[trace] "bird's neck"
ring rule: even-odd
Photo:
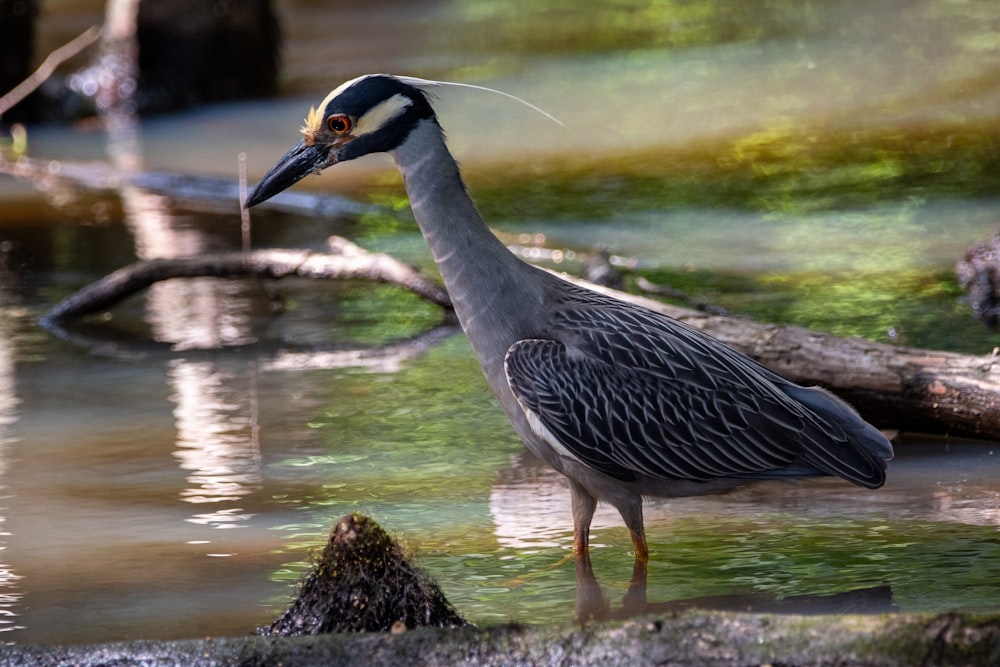
[[[433,119],[421,121],[404,143],[392,152],[402,174],[413,212],[452,300],[458,316],[487,372],[494,370],[514,338],[524,334],[523,327],[542,300],[538,282],[523,278],[525,271],[534,271],[514,256],[488,229],[471,199],[462,180],[458,165],[446,146],[440,126]]]

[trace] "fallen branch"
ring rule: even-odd
[[[107,309],[156,282],[176,278],[253,276],[271,278],[281,278],[289,276],[335,280],[358,279],[397,284],[442,307],[450,308],[450,300],[446,291],[435,282],[407,265],[386,254],[364,252],[346,240],[335,239],[337,253],[318,253],[306,250],[268,249],[241,252],[210,254],[189,258],[145,260],[137,262],[118,270],[87,286],[60,302],[42,318],[44,323],[59,323]]]

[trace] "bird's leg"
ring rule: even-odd
[[[647,563],[649,559],[649,552],[644,530],[644,527],[640,524],[638,528],[629,528],[635,551],[635,557],[637,562]]]
[[[589,558],[589,530],[596,509],[597,501],[588,491],[574,481],[570,479],[571,499],[574,527],[574,541],[573,550],[577,558]]]
[[[649,558],[649,552],[645,536],[643,516],[642,501],[641,496],[635,496],[634,500],[626,504],[619,505],[618,509],[626,525],[629,530],[635,551],[635,557],[637,561],[647,562]]]

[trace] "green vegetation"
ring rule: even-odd
[[[907,199],[1000,196],[1000,127],[992,120],[978,124],[964,122],[902,132],[898,127],[838,132],[816,127],[769,127],[723,144],[697,145],[665,153],[631,154],[590,162],[584,159],[540,165],[530,172],[494,167],[469,171],[477,202],[486,217],[495,223],[524,217],[566,219],[612,219],[628,212],[687,207],[731,208],[791,214],[858,208]]]
[[[534,55],[570,52],[576,54],[597,53],[638,48],[682,48],[736,41],[756,41],[815,31],[821,27],[824,6],[838,3],[798,2],[783,2],[772,0],[753,0],[738,3],[718,1],[694,2],[687,0],[655,0],[651,2],[620,0],[590,5],[583,11],[578,3],[565,0],[530,2],[522,0],[467,0],[455,4],[464,30],[448,34],[462,51],[489,50],[491,46],[502,45],[505,52]]]

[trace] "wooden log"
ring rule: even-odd
[[[889,345],[855,337],[839,338],[800,327],[737,323],[727,317],[728,321],[703,322],[703,328],[798,384],[825,386],[836,391],[878,427],[995,439],[1000,438],[1000,358],[995,354],[976,356]]]
[[[451,629],[423,628],[395,635],[388,633],[334,634],[299,637],[242,637],[196,639],[176,641],[142,641],[76,646],[4,646],[0,653],[0,667],[64,667],[84,665],[114,665],[121,667],[146,665],[231,666],[381,665],[497,667],[508,665],[600,665],[606,667],[648,665],[684,665],[692,667],[726,667],[734,665],[768,665],[884,667],[995,665],[1000,661],[1000,617],[994,614],[788,616],[713,612],[689,612],[678,615],[654,616],[606,624],[554,627],[505,626]]]

